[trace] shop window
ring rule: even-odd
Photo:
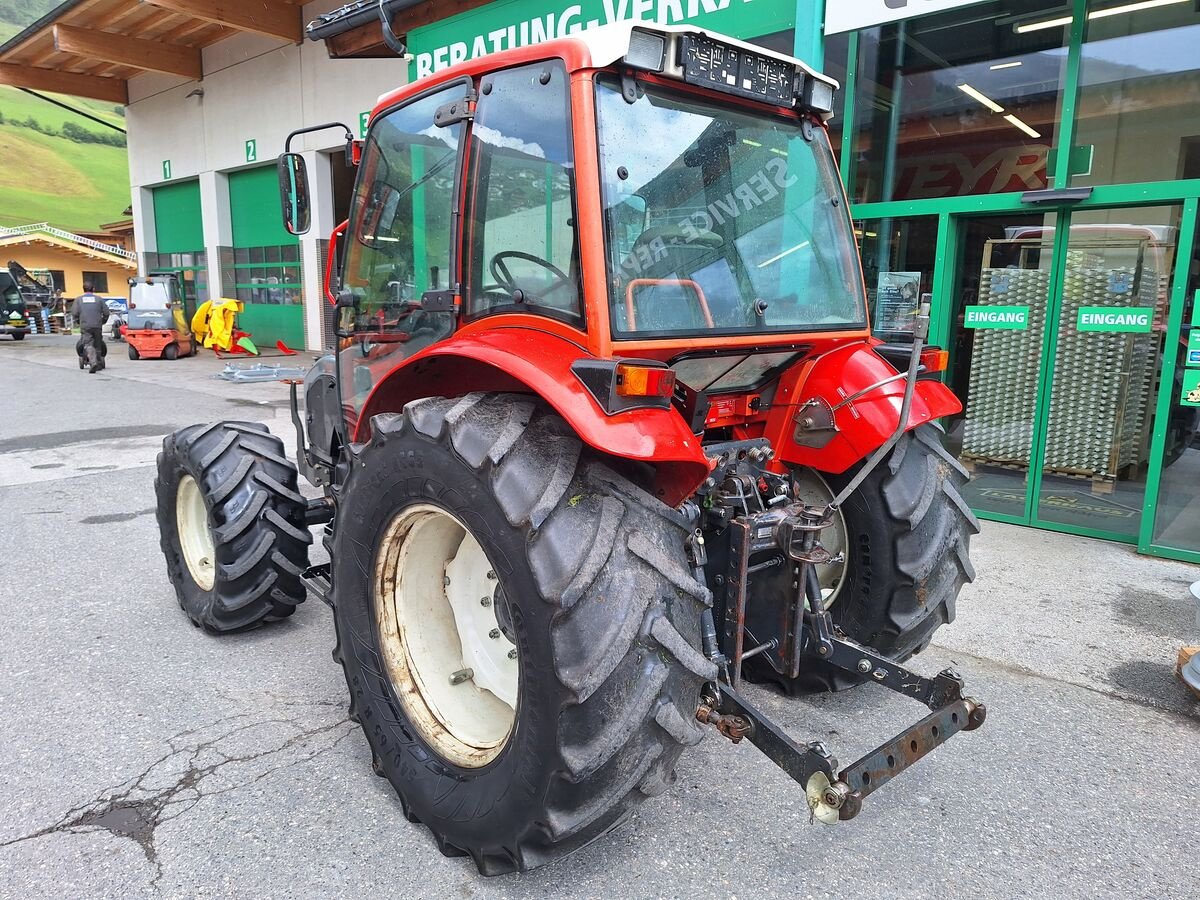
[[[109,291],[108,280],[108,274],[105,272],[92,272],[84,271],[81,278],[85,282],[90,282],[93,286],[94,291],[101,294],[105,294]]]
[[[860,32],[853,138],[854,163],[853,198],[859,202],[930,198],[1040,189],[1048,187],[1047,162],[1057,134],[1067,54],[1069,16],[1064,16],[1061,4],[1037,0],[1012,0],[972,5],[941,14],[888,24]]]
[[[746,39],[748,43],[754,44],[775,52],[791,56],[795,55],[795,32],[793,28],[781,31]]]
[[[1072,186],[1163,181],[1194,176],[1198,166],[1196,143],[1200,134],[1200,55],[1195,51],[1200,40],[1200,12],[1192,1],[1155,4],[1119,2],[1089,3],[1085,39],[1082,47]]]
[[[855,222],[855,234],[860,246],[873,334],[889,341],[911,341],[921,295],[933,292],[932,278],[937,249],[938,221],[936,216],[912,217],[859,220]]]

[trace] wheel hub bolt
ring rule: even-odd
[[[492,598],[485,596],[480,599],[481,606],[485,607],[490,607],[492,604]]]
[[[473,669],[469,668],[465,668],[452,673],[449,680],[451,685],[457,685],[465,682],[473,678]]]
[[[489,633],[489,638],[494,639],[498,639],[501,635],[501,631],[497,628],[493,628]]]
[[[517,650],[514,648],[509,651],[507,655],[510,660],[515,660],[517,657]]]

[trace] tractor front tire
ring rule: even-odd
[[[940,426],[927,423],[903,435],[891,453],[864,481],[840,509],[845,526],[844,544],[847,560],[844,581],[833,596],[830,610],[835,626],[850,639],[903,663],[926,647],[939,627],[954,620],[956,599],[963,585],[973,580],[975,573],[969,558],[969,538],[980,530],[978,522],[961,493],[969,474],[943,446]],[[773,681],[792,694],[844,690],[868,680],[820,661],[807,662],[798,679],[785,679],[759,665],[750,673],[756,680]],[[833,493],[841,489],[858,471],[854,468],[838,476],[825,476]]]
[[[291,615],[307,593],[300,576],[306,567],[311,535],[305,526],[305,500],[297,490],[298,471],[284,456],[283,443],[259,423],[222,422],[184,428],[166,437],[158,458],[155,485],[161,546],[180,605],[195,625],[216,634],[240,631]]]
[[[704,736],[695,716],[703,683],[716,678],[716,668],[701,652],[701,615],[712,595],[693,575],[684,553],[688,522],[585,448],[564,421],[528,396],[475,394],[456,399],[429,398],[372,419],[370,441],[353,449],[347,481],[335,491],[338,523],[330,544],[337,643],[333,654],[343,667],[351,695],[350,716],[360,723],[372,751],[374,769],[394,786],[407,819],[427,825],[445,856],[470,856],[484,876],[526,870],[565,856],[618,826],[640,801],[669,787],[680,752]],[[510,666],[510,691],[469,668],[467,649],[480,646]],[[428,629],[430,621],[443,623],[440,637]],[[483,616],[475,633],[464,623]]]

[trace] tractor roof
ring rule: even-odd
[[[619,22],[584,30],[564,38],[479,56],[439,70],[429,76],[382,95],[377,102],[373,115],[413,95],[459,78],[479,75],[520,64],[555,58],[563,59],[569,71],[604,68],[623,61],[633,68],[648,71],[647,66],[636,64],[631,54],[631,42],[637,40],[637,34],[662,36],[667,50],[660,73],[666,77],[683,78],[682,69],[669,47],[678,47],[683,35],[702,36],[720,45],[781,62],[808,80],[821,83],[836,91],[840,85],[836,80],[816,71],[799,59],[690,25],[661,25],[643,22]],[[817,110],[825,119],[831,115],[831,110]]]

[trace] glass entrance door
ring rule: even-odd
[[[949,385],[964,404],[964,413],[947,422],[948,444],[974,475],[966,490],[966,498],[974,510],[1008,521],[1026,522],[1039,402],[1040,379],[1048,311],[1051,305],[1056,214],[989,216],[959,221],[959,268],[948,344],[951,355]]]
[[[1154,403],[1157,392],[1181,207],[1163,206],[1060,213],[1041,217],[991,217],[961,222],[959,293],[952,337],[954,386],[964,400],[964,414],[953,426],[964,462],[975,472],[967,500],[984,516],[1133,542],[1138,535],[1150,462]]]

